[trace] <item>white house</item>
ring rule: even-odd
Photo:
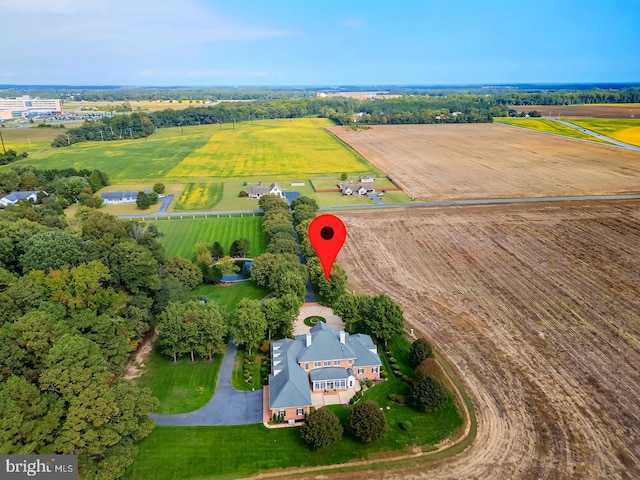
[[[375,182],[376,178],[375,176],[361,176],[360,178],[360,182],[363,183],[371,183]]]
[[[260,185],[254,186],[249,187],[248,192],[250,198],[254,198],[258,199],[265,195],[276,195],[282,197],[284,196],[281,188],[274,182],[268,187]]]
[[[100,195],[103,200],[104,204],[112,204],[133,203],[137,201],[138,192],[125,191],[123,192],[105,192]],[[151,193],[151,190],[144,190],[144,193],[149,194]]]
[[[23,200],[27,201],[36,202],[39,191],[19,191],[17,192],[12,192],[4,197],[0,199],[0,205],[2,206],[15,205],[18,201]],[[42,192],[46,195],[48,193]]]
[[[340,190],[343,195],[364,195],[371,194],[375,193],[375,188],[373,184],[369,183],[358,184],[349,182],[344,182],[339,184]]]

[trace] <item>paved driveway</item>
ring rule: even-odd
[[[262,422],[263,396],[263,391],[236,391],[231,384],[231,377],[234,361],[238,348],[230,342],[227,347],[221,366],[214,395],[210,401],[203,407],[191,412],[179,414],[149,414],[155,420],[157,425],[164,426],[209,426],[253,424]]]

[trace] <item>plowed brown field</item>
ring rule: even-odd
[[[629,193],[640,193],[640,153],[609,146],[601,145],[493,124],[444,124],[440,125],[394,125],[374,126],[368,130],[354,131],[345,127],[333,127],[329,130],[360,153],[378,168],[384,171],[412,197],[428,200],[470,198],[500,198]]]
[[[344,478],[449,478],[453,479],[640,478],[640,202],[604,202],[413,209],[392,212],[340,213],[349,231],[367,233],[348,237],[338,261],[348,271],[350,283],[365,294],[387,293],[403,306],[407,321],[431,340],[458,372],[475,402],[479,432],[473,445],[462,454],[442,462],[389,472],[351,473]]]

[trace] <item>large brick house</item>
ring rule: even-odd
[[[271,346],[271,359],[272,371],[269,377],[269,396],[268,403],[270,412],[288,421],[302,420],[311,406],[323,406],[322,396],[350,391],[355,392],[360,380],[380,379],[381,361],[377,353],[377,348],[368,334],[350,334],[343,331],[335,331],[322,322],[318,322],[310,331],[293,339],[287,338],[273,342]]]

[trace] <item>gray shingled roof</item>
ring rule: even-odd
[[[100,194],[101,198],[108,200],[121,200],[125,198],[130,199],[136,200],[139,192],[125,191],[123,192],[107,192]],[[144,190],[145,194],[150,194],[152,190]]]
[[[349,375],[346,368],[332,367],[321,368],[315,369],[310,372],[310,377],[311,381],[322,380],[330,380],[337,379],[348,378]]]
[[[10,193],[4,197],[7,201],[16,202],[20,200],[27,200],[29,196],[34,195],[38,196],[36,195],[40,192],[38,191],[15,191]]]
[[[269,377],[269,405],[270,409],[312,406],[308,378],[306,373],[295,360],[297,352],[303,345],[291,339],[283,339],[273,343],[272,347],[281,347],[277,349],[272,348],[272,372]],[[276,365],[279,360],[280,364]],[[275,355],[279,353],[277,357]]]
[[[356,355],[355,367],[362,366],[376,366],[381,365],[381,361],[377,353],[377,348],[369,335],[363,334],[355,334],[347,337],[346,343],[352,348]]]
[[[316,361],[353,358],[356,356],[353,350],[346,344],[341,344],[339,340],[339,332],[333,330],[323,322],[319,322],[311,328],[310,333],[312,341],[310,347],[306,348],[306,334],[297,336],[295,340],[300,340],[305,346],[298,358],[298,362],[311,362]],[[350,336],[345,333],[345,337]]]

